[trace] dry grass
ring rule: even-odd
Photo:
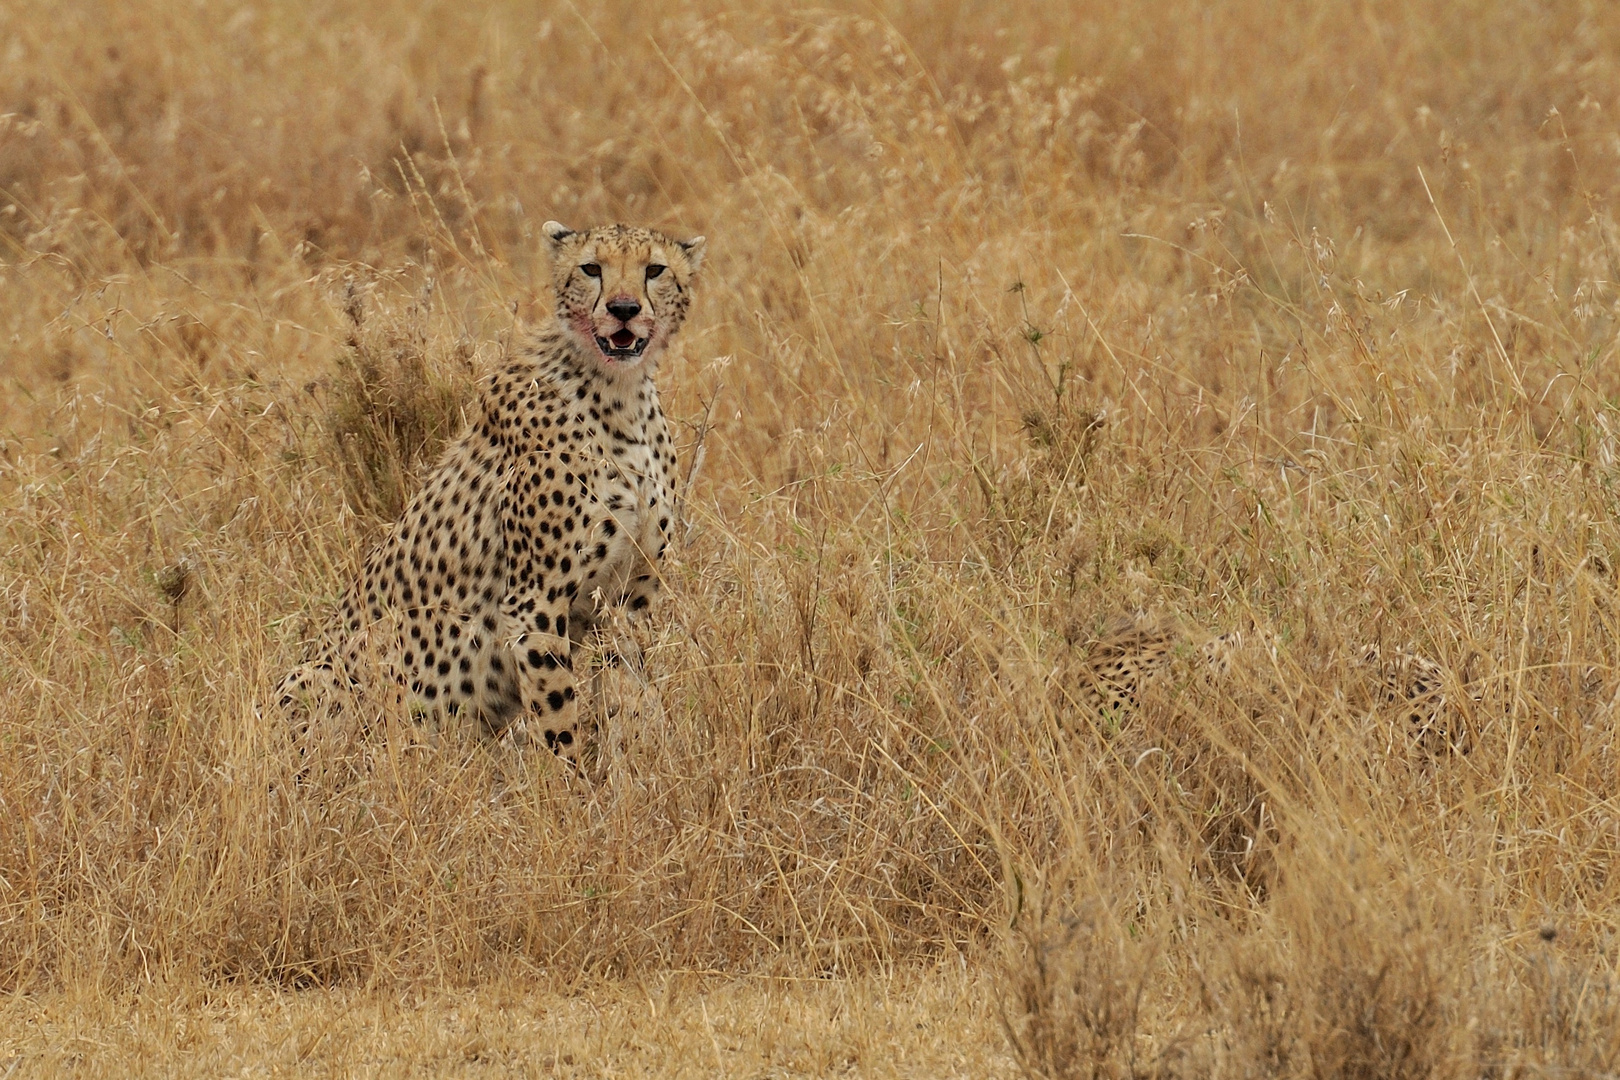
[[[17,1016],[62,1009],[79,1018],[10,1044],[33,1068],[56,1030],[99,1030],[165,987],[164,1023],[205,1023],[208,1001],[321,1017],[327,1001],[419,995],[425,1009],[490,1009],[488,994],[625,1002],[661,979],[826,979],[823,1002],[905,980],[915,1011],[962,1016],[960,1072],[1020,1067],[1038,1076],[1601,1077],[1620,1069],[1616,891],[1620,376],[1615,347],[1620,20],[1600,6],[1470,2],[1022,4],[749,5],[214,6],[14,2],[0,19],[0,875],[0,978]],[[663,704],[592,783],[572,782],[547,759],[401,723],[322,746],[308,781],[265,699],[458,417],[474,379],[545,312],[534,227],[637,220],[712,239],[697,312],[662,379],[695,478],[649,667]],[[1072,681],[1087,640],[1135,609],[1198,636],[1253,625],[1229,677],[1212,681],[1179,662],[1123,717],[1088,713]],[[1417,741],[1362,654],[1429,656],[1446,672],[1447,740]],[[666,1058],[601,1055],[628,1070],[731,1070],[702,1038]],[[837,1052],[805,1065],[737,1058],[737,1070],[885,1071]],[[715,1025],[786,997],[716,989]],[[610,1038],[634,1040],[641,1013],[626,1004]]]
[[[90,995],[0,1005],[0,1056],[14,1076],[83,1077],[147,1075],[182,1077],[285,1075],[332,1077],[466,1077],[537,1076],[567,1078],[634,1075],[669,1077],[862,1075],[986,1080],[1017,1075],[1001,1048],[980,987],[960,970],[937,970],[920,979],[858,979],[779,984],[720,983],[665,973],[643,982],[594,985],[585,993],[561,995],[503,981],[473,989],[397,993],[345,988],[291,995],[261,989],[158,985],[116,1000]]]

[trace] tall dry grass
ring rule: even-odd
[[[1615,1071],[1617,587],[1616,191],[1620,21],[1602,5],[1467,2],[991,4],[431,6],[17,2],[0,9],[0,674],[0,981],[9,991],[183,978],[402,986],[524,979],[551,986],[670,970],[828,978],[954,955],[1001,969],[1009,1046],[1038,1075],[1599,1076]],[[534,225],[550,216],[579,225],[624,218],[712,238],[698,310],[661,379],[694,476],[648,668],[663,709],[624,709],[609,767],[585,784],[538,757],[396,721],[300,760],[264,701],[458,418],[475,379],[546,313]],[[1178,668],[1125,717],[1091,715],[1068,680],[1088,639],[1134,609],[1207,633],[1254,625],[1233,675],[1213,683]],[[1368,645],[1414,649],[1443,665],[1467,755],[1418,746],[1359,658]]]

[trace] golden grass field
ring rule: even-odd
[[[455,4],[8,0],[0,14],[0,1075],[327,1075],[1602,1078],[1620,1073],[1620,579],[1620,226],[1620,12],[1598,3],[1509,0],[943,1]],[[335,728],[302,759],[267,700],[446,438],[482,373],[548,313],[537,226],[549,217],[580,227],[620,219],[710,240],[693,316],[659,376],[690,483],[646,662],[653,688],[584,778],[533,752],[386,717],[367,738]],[[1180,628],[1188,645],[1133,711],[1099,714],[1076,683],[1099,636],[1130,612]],[[1428,656],[1443,670],[1451,746],[1417,741],[1362,651]],[[1190,646],[1244,629],[1230,674],[1205,678]]]

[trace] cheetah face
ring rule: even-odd
[[[554,221],[542,226],[550,242],[558,320],[586,355],[614,374],[630,371],[655,358],[682,323],[688,307],[690,284],[702,261],[705,239],[700,236],[688,241],[676,241],[652,230],[613,224],[577,233]]]

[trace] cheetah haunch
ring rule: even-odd
[[[469,428],[451,445],[399,521],[364,561],[363,573],[342,604],[339,632],[327,636],[316,659],[290,672],[278,689],[283,709],[306,718],[311,707],[339,708],[333,695],[363,689],[379,674],[404,690],[413,708],[472,714],[494,735],[538,736],[564,757],[577,756],[580,741],[572,648],[610,607],[623,604],[634,619],[647,613],[660,585],[656,567],[670,535],[675,454],[654,381],[657,360],[688,313],[691,283],[703,259],[704,237],[678,242],[651,230],[615,225],[577,232],[551,221],[546,226],[556,298],[556,323],[538,332],[518,355],[486,379]]]

